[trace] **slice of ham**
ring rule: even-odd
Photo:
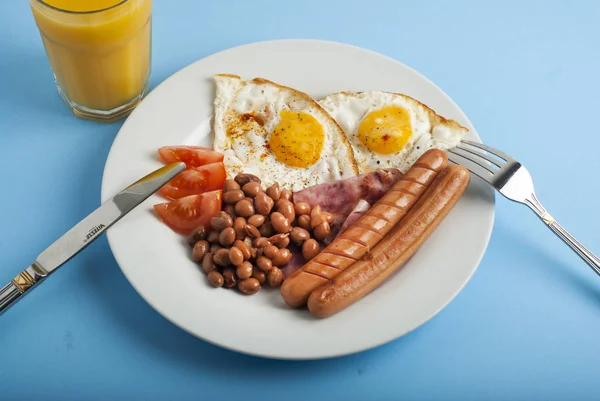
[[[401,174],[397,169],[386,169],[364,173],[358,176],[346,179],[325,183],[310,187],[294,193],[293,198],[294,203],[301,202],[306,202],[312,206],[316,205],[320,205],[322,209],[330,213],[348,216],[352,211],[359,200],[363,199],[370,204],[374,203],[386,193],[393,184],[400,178]]]
[[[330,225],[331,232],[323,242],[328,245],[329,244],[352,224],[359,219],[362,215],[368,211],[371,206],[366,200],[360,199],[352,210],[348,216],[346,216],[339,214],[334,214],[334,221]]]
[[[313,206],[320,205],[322,209],[334,215],[334,222],[330,225],[331,231],[328,237],[323,241],[326,245],[331,243],[336,237],[358,219],[395,184],[402,174],[396,169],[388,169],[384,170],[378,170],[347,179],[316,185],[294,193],[293,202],[306,202]],[[284,279],[305,264],[300,249],[292,244],[288,248],[292,254],[292,259],[283,269]]]
[[[345,220],[343,224],[339,230],[336,236],[338,236],[351,226],[355,222],[367,212],[371,206],[366,200],[362,199],[357,202],[354,208]]]

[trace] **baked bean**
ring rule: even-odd
[[[334,219],[334,215],[330,213],[322,211],[322,216],[324,217],[326,222],[330,225],[333,223]]]
[[[311,238],[305,241],[302,246],[302,254],[305,261],[309,261],[316,256],[319,252],[319,245],[316,240]]]
[[[235,190],[230,190],[223,193],[222,198],[225,203],[230,204],[234,204],[244,198],[244,193],[239,189],[233,189]]]
[[[242,187],[242,190],[247,197],[253,198],[260,192],[262,192],[261,185],[259,182],[249,182]]]
[[[295,218],[295,212],[293,203],[289,201],[282,201],[277,208],[277,211],[284,215],[288,220],[290,222],[292,222]]]
[[[310,220],[311,220],[309,215],[302,215],[298,217],[297,222],[298,226],[306,230],[310,230],[311,228]]]
[[[329,234],[331,230],[330,229],[330,225],[326,222],[328,221],[323,221],[322,223],[317,226],[313,228],[313,234],[316,239],[321,241],[325,239]]]
[[[255,259],[255,258],[260,255],[258,255],[258,251],[257,248],[250,248],[251,252],[251,258]]]
[[[242,199],[235,204],[235,211],[238,216],[245,217],[249,217],[253,215],[255,211],[252,202],[249,201],[245,199]]]
[[[202,261],[204,255],[208,252],[210,245],[207,240],[199,240],[194,246],[192,252],[192,257],[194,261],[198,262]]]
[[[218,243],[219,239],[219,232],[213,230],[208,233],[206,238],[208,242],[213,243]]]
[[[223,211],[229,215],[234,219],[238,216],[237,215],[235,212],[235,208],[234,204],[225,204],[223,208]]]
[[[222,276],[223,274],[224,282],[224,286],[228,288],[230,288],[234,287],[237,283],[237,279],[234,268],[230,267],[226,267],[228,268],[223,269]]]
[[[292,191],[288,189],[284,189],[281,191],[280,198],[290,201],[292,200]]]
[[[201,227],[196,228],[188,238],[188,241],[189,245],[193,247],[198,241],[203,240],[206,238],[207,231],[205,227],[203,226],[199,226]]]
[[[273,245],[278,247],[279,248],[283,248],[289,245],[289,234],[285,233],[283,234],[276,234],[272,236],[269,238],[269,242]]]
[[[248,224],[252,225],[256,227],[260,227],[265,221],[265,216],[260,214],[254,214],[248,218]]]
[[[213,254],[213,260],[215,264],[225,267],[230,265],[229,253],[229,249],[222,248],[218,250]]]
[[[325,216],[321,213],[317,214],[312,214],[311,217],[311,226],[313,230],[318,226],[322,224],[322,223],[326,223],[326,219]]]
[[[226,179],[223,185],[223,192],[229,191],[232,190],[238,190],[242,188],[240,186],[235,180],[231,179]]]
[[[321,211],[321,209],[319,205],[317,205],[311,209],[311,226],[313,229],[317,226],[321,224],[326,221],[326,220]]]
[[[279,251],[275,258],[271,260],[273,265],[278,266],[283,266],[287,264],[291,260],[292,256],[291,252],[286,248],[281,248],[283,249],[279,249]]]
[[[241,240],[245,238],[246,236],[246,220],[242,217],[236,217],[233,224],[233,227],[236,233],[236,239]]]
[[[251,258],[251,253],[250,248],[244,241],[240,240],[236,240],[233,244],[234,247],[238,248],[241,252],[245,261]]]
[[[210,221],[212,228],[217,231],[221,231],[225,228],[233,226],[233,220],[231,216],[227,213],[223,211],[220,211],[213,216]]]
[[[226,227],[228,228],[223,229],[220,234],[219,237],[219,243],[222,245],[227,247],[232,245],[236,238],[236,234],[235,230],[231,227]]]
[[[246,233],[249,237],[253,238],[257,238],[261,236],[259,231],[255,226],[248,224],[247,224],[245,228]]]
[[[267,216],[270,212],[273,207],[274,203],[273,199],[263,192],[259,192],[256,196],[254,200],[254,204],[255,206],[256,212],[262,215]]]
[[[245,173],[239,174],[233,179],[242,187],[249,182],[256,182],[260,183],[261,181],[258,177],[252,174]]]
[[[202,270],[207,274],[215,270],[215,267],[212,254],[206,252],[202,260]]]
[[[272,245],[268,238],[264,237],[259,237],[254,240],[253,245],[258,248],[261,248]]]
[[[303,215],[309,215],[311,210],[311,209],[310,205],[306,202],[299,202],[294,205],[295,212],[298,216]]]
[[[305,229],[301,227],[293,227],[290,233],[290,238],[295,244],[300,245],[305,241],[309,239],[311,237],[310,236],[309,232]]]
[[[229,258],[232,265],[236,266],[240,266],[244,261],[244,256],[242,252],[239,248],[235,247],[231,247],[229,250]]]
[[[245,242],[243,243],[249,247],[247,248],[252,248],[253,246],[253,239],[248,237],[246,237],[247,238],[244,238],[243,242]]]
[[[236,268],[236,274],[238,278],[242,280],[251,277],[253,270],[253,266],[250,262],[246,261],[245,261]]]
[[[218,288],[223,286],[224,284],[224,278],[222,274],[218,272],[213,270],[213,271],[209,272],[207,277],[209,282],[212,287]]]
[[[283,198],[281,198],[275,202],[275,208],[277,209],[283,204],[287,202],[288,202],[288,200]]]
[[[213,254],[217,252],[218,250],[224,248],[218,243],[214,243],[210,245],[209,252]]]
[[[260,284],[264,284],[266,282],[267,278],[265,272],[264,272],[257,267],[255,267],[253,268],[252,277],[258,280]]]
[[[274,230],[279,233],[285,233],[289,232],[291,228],[290,226],[290,222],[282,213],[278,212],[275,212],[271,214],[271,223],[273,227]]]
[[[264,254],[267,258],[272,259],[273,259],[279,254],[279,250],[276,246],[272,245],[271,245],[264,248]]]
[[[259,256],[256,261],[256,264],[259,269],[266,272],[272,269],[273,265],[271,259],[270,259],[265,256]]]
[[[238,283],[238,288],[243,294],[247,295],[251,295],[256,293],[260,290],[261,286],[260,282],[257,279],[253,278],[248,278],[244,280],[243,280]]]
[[[278,182],[275,182],[275,183],[268,188],[267,187],[266,193],[273,201],[277,201],[280,197],[281,194],[281,190]]]
[[[260,236],[269,237],[274,234],[274,230],[271,222],[270,221],[266,221],[259,229]]]
[[[277,267],[273,267],[267,274],[267,281],[270,287],[276,287],[280,286],[283,280],[283,274],[282,270]]]

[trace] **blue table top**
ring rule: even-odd
[[[1,400],[208,399],[453,399],[526,399],[531,400],[598,399],[600,340],[600,279],[525,208],[498,197],[496,222],[489,248],[476,274],[459,296],[430,322],[405,337],[371,351],[332,360],[297,362],[267,360],[233,353],[205,343],[170,324],[142,300],[122,275],[103,237],[0,319],[0,396]],[[263,1],[244,2],[180,0],[176,2],[155,1],[154,10],[152,79],[154,86],[189,63],[226,48],[254,41],[281,38],[315,38],[345,42],[375,50],[404,62],[433,80],[457,102],[474,124],[485,142],[519,158],[532,172],[539,196],[553,215],[580,240],[600,253],[600,217],[595,211],[600,193],[598,182],[600,137],[594,126],[600,101],[599,2],[518,2],[432,1],[424,2],[304,1],[298,4]],[[0,125],[0,167],[6,183],[0,201],[3,219],[0,228],[0,284],[28,265],[51,242],[99,205],[101,175],[111,144],[122,123],[108,125],[75,119],[58,96],[38,33],[26,1],[8,1],[0,12]]]

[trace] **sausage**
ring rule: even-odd
[[[408,212],[431,184],[439,173],[448,165],[447,155],[442,150],[432,149],[422,155],[406,174],[400,178],[381,199],[350,227],[344,234],[337,238],[310,262],[322,263],[341,271],[349,267],[374,247]],[[299,269],[284,281],[280,289],[282,296],[287,304],[292,307],[299,307],[305,305],[311,292],[320,285],[328,283],[333,278],[330,269],[327,274],[320,274],[321,270],[315,268],[310,263]],[[309,266],[310,272],[306,270],[305,266]],[[411,188],[410,192],[404,188]]]
[[[327,317],[342,310],[371,292],[398,269],[418,250],[420,246],[438,226],[458,201],[466,189],[470,178],[470,173],[466,168],[456,165],[447,167],[437,178],[427,191],[401,222],[397,224],[387,236],[368,254],[348,268],[336,275],[334,279],[322,285],[313,291],[308,300],[308,308],[315,317]]]

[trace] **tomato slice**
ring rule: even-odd
[[[185,197],[169,202],[154,205],[155,210],[161,220],[174,231],[183,234],[188,234],[200,226],[208,227],[210,220],[214,214],[221,210],[221,190],[217,190],[197,195],[193,195]]]
[[[187,196],[222,189],[226,177],[226,173],[223,162],[219,162],[185,170],[179,174],[168,183],[160,189],[160,193],[170,199],[178,199]]]
[[[198,146],[166,146],[158,149],[159,154],[163,161],[167,163],[172,163],[180,161],[186,163],[187,167],[197,167],[212,163],[222,162],[224,158],[224,155],[209,148]]]

